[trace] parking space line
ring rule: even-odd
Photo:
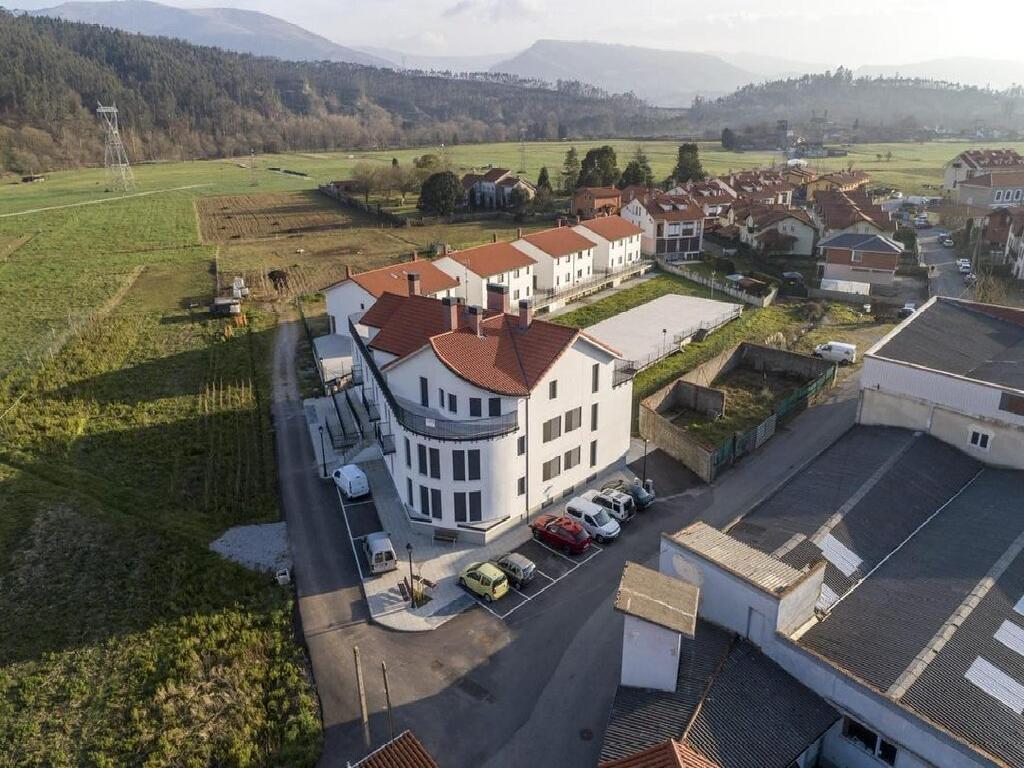
[[[335,489],[338,497],[341,508],[341,512],[355,560],[360,577],[361,582],[365,582],[366,578],[362,571],[359,554],[358,554],[347,517],[345,504],[340,489],[336,487]]]
[[[355,502],[351,502],[347,505],[350,507],[354,507],[366,504],[371,504],[375,502],[372,498],[361,501]]]
[[[538,540],[534,540],[541,546],[557,556],[570,562],[575,565],[577,561],[570,557],[554,549],[546,544],[542,541]]]

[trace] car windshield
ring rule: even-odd
[[[611,519],[607,512],[603,508],[593,513],[594,524],[600,527],[607,525]]]
[[[493,584],[495,588],[499,587],[506,582],[506,577],[503,575],[494,579]]]
[[[632,509],[634,505],[633,499],[631,497],[627,499],[626,499],[624,503],[624,507],[627,511]]]
[[[568,531],[569,535],[573,541],[578,542],[582,542],[586,540],[589,536],[586,531],[582,529],[577,531]]]

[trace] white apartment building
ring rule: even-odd
[[[512,302],[531,298],[537,261],[505,241],[493,243],[446,254],[433,262],[433,266],[458,281],[458,287],[452,294],[460,297],[469,305],[486,305],[487,284],[492,283],[508,286]]]
[[[643,199],[637,197],[624,206],[620,212],[621,216],[642,230],[641,247],[643,255],[689,259],[699,259],[702,248],[703,230],[705,216],[704,210],[687,197],[667,195],[663,193],[652,192]]]
[[[561,226],[526,235],[514,241],[512,245],[536,261],[534,272],[534,291],[552,295],[569,289],[574,286],[592,279],[594,274],[595,243],[567,226]]]
[[[368,401],[379,408],[378,435],[386,465],[413,523],[447,529],[480,541],[526,518],[527,513],[555,503],[625,456],[629,444],[632,383],[627,371],[617,371],[620,355],[578,329],[534,319],[528,300],[520,300],[517,314],[510,314],[509,287],[491,284],[488,290],[488,308],[467,305],[457,298],[438,299],[387,294],[353,322],[355,378]]]
[[[590,219],[576,224],[572,229],[595,244],[593,263],[596,272],[612,272],[626,268],[641,261],[642,257],[641,248],[642,229],[617,215],[612,215]]]
[[[460,282],[455,277],[437,268],[432,262],[418,259],[415,254],[412,260],[360,273],[350,274],[348,278],[327,288],[325,292],[326,310],[330,320],[332,334],[349,335],[348,320],[351,315],[365,311],[386,293],[401,295],[417,294],[439,298],[456,295]]]
[[[895,426],[924,431],[987,464],[1024,470],[1024,310],[1001,307],[935,296],[864,354],[858,420],[863,424]]]

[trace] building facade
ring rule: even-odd
[[[498,242],[449,253],[434,261],[433,265],[456,281],[458,285],[452,290],[452,294],[463,299],[467,305],[486,305],[486,292],[489,282],[508,286],[512,302],[532,298],[536,260],[508,243]]]
[[[819,245],[824,279],[866,283],[885,286],[892,285],[903,249],[899,243],[877,235],[844,233],[823,240]]]
[[[621,216],[642,230],[641,250],[644,256],[692,260],[699,259],[702,250],[705,214],[702,208],[686,196],[670,196],[664,193],[650,192],[644,196],[636,197],[623,207]]]
[[[536,262],[534,270],[534,293],[551,295],[569,290],[574,286],[592,280],[594,276],[594,257],[597,246],[595,242],[581,235],[570,226],[560,226],[526,235],[511,244]]]
[[[593,267],[596,272],[611,272],[623,269],[640,262],[642,258],[641,247],[642,230],[637,226],[617,215],[601,217],[584,221],[574,226],[573,230],[594,243]]]
[[[957,155],[946,167],[944,174],[943,193],[948,196],[955,192],[961,183],[978,176],[1005,171],[1024,170],[1024,157],[1012,149],[982,149],[978,150],[968,150]]]

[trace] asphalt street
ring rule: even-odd
[[[726,474],[720,485],[702,486],[685,469],[664,457],[652,457],[647,464],[660,498],[655,506],[627,525],[619,540],[503,620],[477,606],[429,633],[403,634],[367,622],[353,554],[346,538],[337,497],[330,484],[317,478],[293,373],[297,322],[282,322],[276,343],[274,367],[275,397],[274,412],[282,497],[292,545],[301,619],[323,712],[326,743],[320,766],[345,766],[406,728],[412,729],[446,768],[474,768],[526,764],[541,768],[591,768],[596,764],[601,738],[618,680],[623,618],[612,610],[612,601],[626,560],[656,565],[661,532],[674,531],[699,518],[719,526],[735,519],[854,424],[857,377],[852,375],[826,402],[800,415],[767,445]],[[370,745],[365,744],[360,720],[352,647],[359,646],[370,715]],[[393,711],[390,723],[386,712],[380,662],[387,662]]]
[[[949,233],[948,229],[936,227],[917,231],[922,261],[933,269],[929,281],[929,294],[968,299],[972,298],[972,290],[964,284],[963,275],[959,273],[956,263],[957,256],[954,249],[940,246],[938,238]]]

